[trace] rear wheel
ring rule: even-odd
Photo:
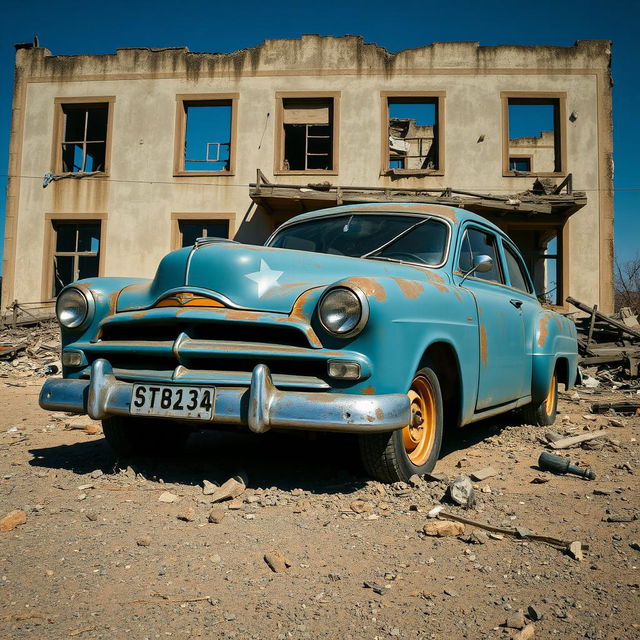
[[[411,422],[405,428],[388,433],[363,435],[359,437],[359,442],[362,461],[368,474],[380,481],[389,483],[408,480],[410,476],[415,474],[422,475],[432,470],[438,458],[442,441],[443,421],[443,406],[441,390],[437,374],[429,367],[425,367],[416,373],[408,393],[411,405]]]
[[[554,372],[549,385],[547,395],[543,401],[539,403],[532,403],[524,407],[521,411],[522,417],[525,423],[541,426],[548,426],[553,424],[556,418],[558,394],[558,385],[557,376]]]
[[[152,455],[164,455],[177,452],[185,446],[191,432],[187,427],[171,421],[158,421],[147,419],[114,416],[102,421],[103,431],[107,442],[116,454],[122,458]]]

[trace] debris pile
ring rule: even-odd
[[[55,321],[44,321],[37,325],[12,328],[6,328],[0,331],[0,377],[11,377],[16,378],[50,375],[57,373],[61,370],[60,355],[60,342],[59,327]]]
[[[635,387],[640,386],[638,379],[640,375],[640,324],[636,315],[628,308],[622,308],[617,314],[607,315],[598,311],[597,305],[591,307],[569,296],[566,301],[589,315],[575,319],[578,334],[578,344],[581,367],[586,368],[587,378],[587,386],[597,386],[595,382],[603,382],[620,389],[620,383]],[[589,383],[590,378],[596,380]]]

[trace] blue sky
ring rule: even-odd
[[[329,35],[357,34],[392,51],[419,46],[436,41],[478,41],[483,45],[514,44],[543,44],[572,45],[577,39],[608,39],[613,41],[616,256],[623,261],[640,252],[640,165],[639,159],[640,47],[637,28],[640,18],[640,2],[636,0],[584,0],[580,3],[542,0],[535,3],[467,2],[430,3],[409,0],[397,5],[377,0],[340,1],[326,0],[321,4],[247,0],[237,3],[186,0],[177,4],[172,0],[134,1],[111,0],[107,3],[54,4],[39,0],[5,3],[0,24],[0,188],[0,228],[4,226],[5,193],[11,111],[14,54],[13,43],[28,41],[37,33],[41,44],[56,54],[113,53],[117,47],[146,46],[188,46],[190,50],[227,52],[256,45],[268,38],[291,38],[306,33]]]

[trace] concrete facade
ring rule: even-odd
[[[565,221],[537,216],[527,224],[513,223],[521,232],[541,226],[555,228],[562,241],[563,297],[570,295],[609,312],[613,304],[613,231],[610,42],[581,40],[571,47],[535,46],[481,47],[474,42],[440,43],[392,54],[355,36],[335,37],[306,36],[293,40],[269,40],[257,47],[229,54],[193,53],[185,49],[120,49],[113,55],[54,56],[45,48],[17,48],[5,238],[3,308],[13,300],[33,301],[51,298],[52,223],[58,220],[101,221],[100,276],[151,276],[162,256],[176,245],[178,219],[228,219],[231,237],[247,242],[261,242],[273,229],[278,214],[250,206],[249,187],[259,167],[270,181],[301,185],[326,181],[332,184],[464,189],[489,193],[518,193],[530,188],[536,175],[517,175],[508,170],[505,105],[509,97],[558,100],[563,158],[562,171],[541,174],[559,183],[571,172],[575,189],[587,192],[587,204]],[[383,171],[388,142],[385,95],[437,95],[442,119],[439,123],[441,166],[422,175],[392,176]],[[331,171],[281,171],[281,121],[277,103],[281,96],[332,97],[335,159]],[[180,149],[180,100],[226,100],[233,103],[232,160],[230,171],[185,175],[175,169]],[[105,173],[55,180],[43,189],[42,176],[57,171],[59,147],[57,119],[61,103],[108,102],[110,117],[107,145],[107,164]],[[506,215],[496,221],[509,232],[512,224]]]

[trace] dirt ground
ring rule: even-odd
[[[477,545],[468,536],[431,538],[421,533],[429,510],[445,496],[447,481],[384,486],[363,476],[351,438],[272,434],[200,433],[193,436],[184,452],[169,459],[143,460],[127,468],[119,466],[99,431],[72,429],[37,406],[41,378],[0,379],[0,517],[12,510],[24,510],[27,522],[0,535],[0,637],[5,638],[292,638],[511,638],[520,633],[502,625],[520,609],[535,619],[535,638],[638,638],[639,549],[638,486],[640,417],[616,419],[624,426],[609,426],[610,416],[588,416],[594,400],[621,399],[633,392],[563,394],[555,431],[574,434],[607,426],[610,435],[589,446],[561,452],[573,461],[594,468],[596,481],[540,472],[535,463],[544,446],[537,440],[549,429],[519,426],[502,418],[463,429],[448,446],[436,470],[451,478],[492,466],[498,474],[475,484],[476,506],[470,509],[447,505],[446,510],[499,527],[519,527],[589,546],[581,561],[552,546],[532,540],[481,536]],[[248,475],[248,490],[235,502],[220,509],[222,522],[210,524],[211,501],[203,492],[203,480],[221,483],[239,471]],[[263,559],[272,549],[284,553],[292,567],[275,574]],[[176,503],[161,502],[163,491],[178,497]]]

